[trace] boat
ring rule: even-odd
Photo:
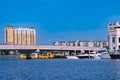
[[[111,52],[110,51],[110,55],[111,59],[120,59],[120,50],[115,50]]]
[[[32,58],[30,59],[37,59],[38,57],[38,53],[32,53],[30,57]]]
[[[101,59],[100,58],[99,56],[101,55],[95,52],[89,52],[91,53],[81,54],[76,56],[80,59],[89,58],[97,59]]]
[[[54,55],[50,52],[48,52],[44,54],[33,53],[31,54],[22,54],[20,55],[20,59],[50,59],[54,58]]]
[[[90,58],[92,57],[87,54],[81,54],[76,56],[80,59],[88,58]]]
[[[111,58],[109,53],[107,51],[106,53],[102,53],[100,56],[101,59],[110,59]]]
[[[111,60],[112,59],[120,59],[120,53],[116,52],[112,52],[114,53],[110,53]]]
[[[80,59],[76,56],[66,56],[67,59]]]
[[[32,58],[30,54],[21,54],[20,57],[20,59],[32,59],[33,58],[33,54],[32,56]]]
[[[96,52],[100,55],[97,55],[102,59],[110,59],[110,55],[108,50],[100,50]]]
[[[111,59],[120,59],[120,54],[110,54]]]
[[[54,54],[54,58],[66,58],[65,55],[66,54],[57,53],[59,54]]]
[[[97,53],[90,54],[92,53],[88,54],[92,57],[90,58],[96,59],[100,59],[100,54],[99,53],[95,54]]]
[[[40,59],[50,59],[54,58],[54,55],[50,52],[48,52],[44,54],[39,54],[38,57]]]
[[[21,54],[20,57],[20,59],[26,59],[26,54]]]

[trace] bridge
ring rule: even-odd
[[[85,51],[89,52],[92,51],[105,50],[105,48],[95,47],[87,47],[73,46],[61,46],[47,45],[0,45],[0,51],[10,51],[14,50],[12,51],[19,50],[17,51],[21,50],[34,51],[38,50],[43,51],[62,51],[62,53],[74,53],[77,54],[75,53],[87,52]]]

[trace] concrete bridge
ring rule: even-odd
[[[104,50],[105,50],[105,48],[95,47],[85,47],[71,46],[60,46],[46,45],[34,45],[36,46],[32,45],[0,45],[0,51],[8,51],[6,50],[10,51],[14,50],[12,51],[19,50],[17,51],[21,50],[34,51],[38,50],[43,51],[59,51],[57,52],[62,51],[62,53],[64,53],[70,55],[70,53],[76,53],[74,54],[80,53],[93,51]]]

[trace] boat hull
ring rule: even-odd
[[[110,54],[104,54],[100,55],[100,58],[103,59],[110,59],[110,57],[111,59]]]
[[[80,59],[76,56],[66,56],[67,59]]]
[[[76,56],[80,59],[84,59],[89,58],[91,57],[87,54],[81,54],[79,55]]]
[[[89,59],[87,58],[98,59],[99,57],[99,56],[94,54],[85,54],[81,55],[76,56],[80,59],[87,59],[85,58]]]
[[[67,58],[64,56],[54,56],[54,58]]]
[[[111,59],[120,59],[120,54],[110,54]]]

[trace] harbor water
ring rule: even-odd
[[[120,80],[120,60],[102,59],[94,60],[96,59],[82,59],[76,60],[58,59],[38,59],[30,60],[12,59],[0,58],[0,80]]]

